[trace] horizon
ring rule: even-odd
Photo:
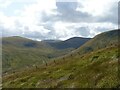
[[[74,38],[86,38],[87,40],[87,37],[71,37],[67,39],[63,40],[57,39],[47,39],[39,40],[26,37],[20,36],[8,36],[4,37],[1,38],[7,38],[16,37],[29,39],[35,41],[48,41],[46,40],[50,41],[54,40],[52,41],[56,40],[60,41],[64,41]],[[93,38],[88,38],[91,39]]]
[[[64,41],[74,38],[84,38],[88,39],[86,38],[91,39],[100,34],[111,31],[118,30],[120,29],[113,29],[115,30],[110,30],[99,33],[93,37],[89,38],[90,37],[81,37],[75,36],[77,37],[71,37],[64,40],[56,39],[45,39],[41,40],[37,39],[39,40],[35,39],[22,36],[12,36],[0,37],[3,38],[16,37],[24,38],[29,39],[35,41],[48,41],[46,40],[51,41],[49,40],[53,41],[51,40],[55,41],[56,40],[60,41]]]

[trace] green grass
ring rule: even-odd
[[[118,63],[117,55],[118,49],[115,47],[111,47],[103,49],[93,52],[87,54],[82,58],[77,54],[73,57],[67,57],[66,56],[65,61],[61,59],[57,60],[57,64],[56,64],[53,62],[48,66],[39,67],[39,69],[32,68],[25,71],[26,72],[22,71],[14,74],[9,74],[8,76],[4,77],[3,78],[3,87],[6,88],[10,87],[29,88],[64,88],[62,87],[71,88],[111,88],[115,87],[119,84],[118,81],[118,75],[117,77],[118,71]],[[93,57],[98,56],[100,57],[95,58]]]
[[[32,40],[20,37],[7,37],[9,38],[5,37],[7,38],[3,38],[2,55],[3,74],[5,72],[21,69],[22,68],[31,67],[35,65],[45,64],[44,63],[44,61],[48,62],[50,60],[53,58],[54,58],[64,55],[74,49],[72,49],[72,48],[60,50],[54,48],[50,46],[43,42],[34,41]],[[25,45],[27,44],[28,46]]]
[[[119,42],[118,39],[118,33],[120,33],[120,30],[113,30],[111,31],[105,32],[98,35],[97,35],[93,38],[87,42],[82,46],[76,50],[75,51],[74,53],[78,51],[81,55],[92,51],[98,50],[104,48],[106,48],[108,46],[117,46],[118,42]]]
[[[52,60],[47,63],[48,65],[46,66],[45,64],[41,65],[37,65],[39,66],[37,68],[33,67],[25,68],[19,70],[14,73],[10,72],[3,76],[3,88],[10,88],[8,87],[17,88],[15,87],[24,88],[114,88],[120,85],[119,80],[118,73],[118,59],[120,55],[118,53],[118,45],[117,47],[118,41],[118,31],[116,29],[115,31],[111,31],[100,34],[96,36],[92,39],[86,43],[78,49],[69,53],[70,54],[65,55],[61,57],[52,59]],[[50,58],[52,55],[56,55],[56,52],[55,51],[54,54],[50,54]],[[27,53],[30,51],[23,51],[23,53]],[[13,52],[13,56],[19,56],[19,54],[15,55]],[[48,53],[52,52],[49,50],[45,52]],[[33,56],[38,54],[34,52]],[[47,54],[40,53],[40,54],[45,55]],[[33,60],[38,60],[34,58]],[[28,60],[26,56],[27,62]],[[31,59],[33,57],[32,55]]]

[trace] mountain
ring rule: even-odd
[[[37,41],[35,41],[25,38],[17,36],[12,36],[14,37],[8,37],[2,38],[2,54],[3,68],[3,72],[21,68],[26,67],[31,67],[33,65],[43,64],[45,60],[46,61],[47,61],[51,59],[52,58],[53,58],[64,55],[69,51],[71,51],[71,49],[69,49],[59,50],[52,47],[46,43]]]
[[[23,67],[28,66],[34,64],[32,63],[36,64],[36,62],[40,64],[41,62],[42,64],[42,59],[44,59],[48,60],[49,59],[45,57],[48,57],[43,55],[45,55],[49,53],[50,52],[46,53],[48,51],[52,51],[52,49],[50,48],[45,48],[45,44],[41,43],[39,45],[39,43],[29,39],[21,37],[15,36],[13,37],[8,37],[2,38],[2,54],[3,68],[3,72],[6,71],[12,70],[14,69]],[[40,46],[41,48],[41,50],[37,50]],[[44,52],[42,51],[46,50],[46,52]]]
[[[41,42],[41,43],[37,41],[33,41],[33,40],[22,37],[16,36],[12,36],[14,37],[6,37],[2,38],[2,42],[3,46],[9,46],[7,45],[11,46],[25,48],[31,48],[29,47],[33,48],[37,48],[40,47],[44,48],[49,47],[47,48],[51,47],[46,44]]]
[[[112,30],[108,32],[105,32],[96,36],[87,42],[82,46],[75,51],[76,53],[78,50],[79,54],[82,54],[87,53],[92,51],[97,50],[111,46],[115,46],[113,45],[117,46],[118,44],[118,33],[120,33],[120,30]]]
[[[86,42],[92,38],[82,38],[82,37],[74,37],[64,41],[47,41],[47,42],[45,41],[46,43],[48,43],[51,47],[54,47],[58,49],[66,49],[66,48],[77,48],[81,46]],[[43,42],[44,42],[44,41]]]
[[[119,82],[118,71],[118,59],[120,56],[118,52],[118,33],[120,33],[120,31],[118,30],[112,30],[114,31],[110,31],[103,33],[102,33],[96,36],[92,39],[87,42],[82,46],[73,52],[60,58],[54,60],[42,66],[33,67],[29,68],[30,69],[25,68],[17,72],[12,73],[8,73],[4,76],[3,77],[3,88],[8,88],[12,87],[21,88],[67,88],[117,88],[120,86]],[[90,48],[92,49],[88,49],[88,47]]]
[[[43,41],[39,42],[41,41],[36,41],[22,37],[16,36],[12,36],[14,37],[6,37],[2,38],[2,49],[3,53],[2,51],[3,68],[3,72],[12,70],[17,69],[19,69],[25,67],[30,67],[34,64],[35,65],[42,64],[46,61],[48,61],[52,59],[53,58],[59,57],[62,56],[75,49],[75,48],[72,47],[72,44],[71,45],[71,47],[67,48],[69,47],[64,47],[64,49],[60,49],[55,47],[56,44],[58,45],[60,41],[61,42],[62,42],[61,46],[63,43],[63,42],[59,40],[49,40]],[[83,40],[79,40],[78,44],[80,42],[82,42],[83,45]],[[75,38],[71,43],[73,43],[75,44],[77,43],[74,43]],[[52,42],[52,46],[51,44]],[[53,45],[54,43],[55,45]],[[66,41],[65,42],[66,44]],[[84,42],[85,44],[85,41]]]

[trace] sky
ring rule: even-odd
[[[30,38],[36,40],[55,39],[65,40],[72,37],[91,37],[91,38],[100,33],[118,28],[118,1],[120,0],[0,0],[0,35],[4,37],[13,36],[20,36]]]

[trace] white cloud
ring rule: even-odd
[[[9,17],[5,15],[3,14],[5,13],[0,12],[0,24],[4,25],[2,26],[8,29],[10,28],[14,28],[15,26],[15,18],[13,17]]]
[[[111,5],[112,7],[115,2],[116,4],[116,6],[119,0],[91,0],[93,1],[89,0],[83,0],[85,1],[81,0],[77,0],[81,3],[79,4],[82,4],[83,7],[82,8],[80,7],[77,8],[78,11],[87,12],[93,15],[94,16],[104,16],[106,12],[107,13],[108,13],[110,8],[111,8]]]
[[[24,36],[38,40],[46,38],[53,39],[60,39],[64,40],[75,36],[83,36],[85,35],[84,30],[80,30],[86,28],[87,28],[88,35],[85,37],[92,37],[99,33],[103,31],[105,31],[105,29],[110,30],[108,29],[113,29],[117,28],[117,25],[114,24],[109,22],[110,23],[104,22],[96,22],[92,23],[86,22],[79,21],[81,22],[64,22],[61,20],[52,21],[51,17],[56,19],[58,14],[60,14],[57,10],[56,4],[56,0],[50,0],[52,1],[46,0],[30,0],[30,4],[26,4],[29,3],[29,0],[0,0],[0,8],[7,8],[9,12],[9,8],[8,7],[14,2],[16,2],[17,3],[15,4],[24,3],[24,7],[21,9],[14,10],[14,14],[10,16],[9,16],[2,10],[0,10],[0,29],[2,26],[2,31],[4,30],[5,35],[17,35]],[[105,1],[97,0],[78,0],[79,2],[79,4],[77,10],[82,12],[86,12],[93,16],[103,16],[109,13],[109,9],[113,6],[113,0],[103,0]],[[44,12],[49,19],[50,20],[43,21],[43,18]],[[45,25],[48,24],[48,26],[53,27],[51,28],[45,28]],[[117,2],[119,0],[114,0],[114,2]],[[71,12],[67,14],[71,14],[73,12]],[[74,16],[71,18],[69,19],[75,18]],[[65,9],[65,7],[61,7],[64,9]],[[101,28],[101,30],[97,30],[100,28]],[[67,16],[63,18],[65,18],[68,16],[66,15]],[[55,15],[56,17],[54,17]],[[80,6],[81,5],[83,6]],[[49,22],[51,23],[48,23]],[[28,35],[29,34],[31,35]]]
[[[45,3],[49,1],[47,0],[43,0],[45,1],[40,0],[36,0],[36,3],[28,5],[26,5],[22,11],[16,11],[22,14],[19,15],[19,17],[17,17],[17,19],[21,24],[22,22],[23,26],[29,26],[27,27],[34,29],[32,30],[37,30],[35,29],[39,27],[37,25],[41,22],[42,24],[41,16],[42,18],[41,14],[42,16],[42,12],[46,12],[46,14],[51,15],[52,14],[56,14],[56,13],[51,11],[52,9],[56,9],[55,2],[55,0],[53,0],[49,3]],[[41,29],[40,27],[39,30]]]
[[[0,0],[0,8],[7,8],[12,2],[12,0]]]
[[[63,40],[67,39],[71,37],[78,37],[76,36],[83,37],[93,37],[98,34],[101,33],[102,30],[105,31],[111,30],[117,27],[117,25],[110,23],[65,23],[64,21],[64,23],[60,21],[59,21],[55,23],[54,26],[54,30],[55,34],[54,35],[58,38]],[[88,32],[88,35],[85,36],[80,33],[86,33],[87,34]],[[87,32],[85,31],[87,28]]]

